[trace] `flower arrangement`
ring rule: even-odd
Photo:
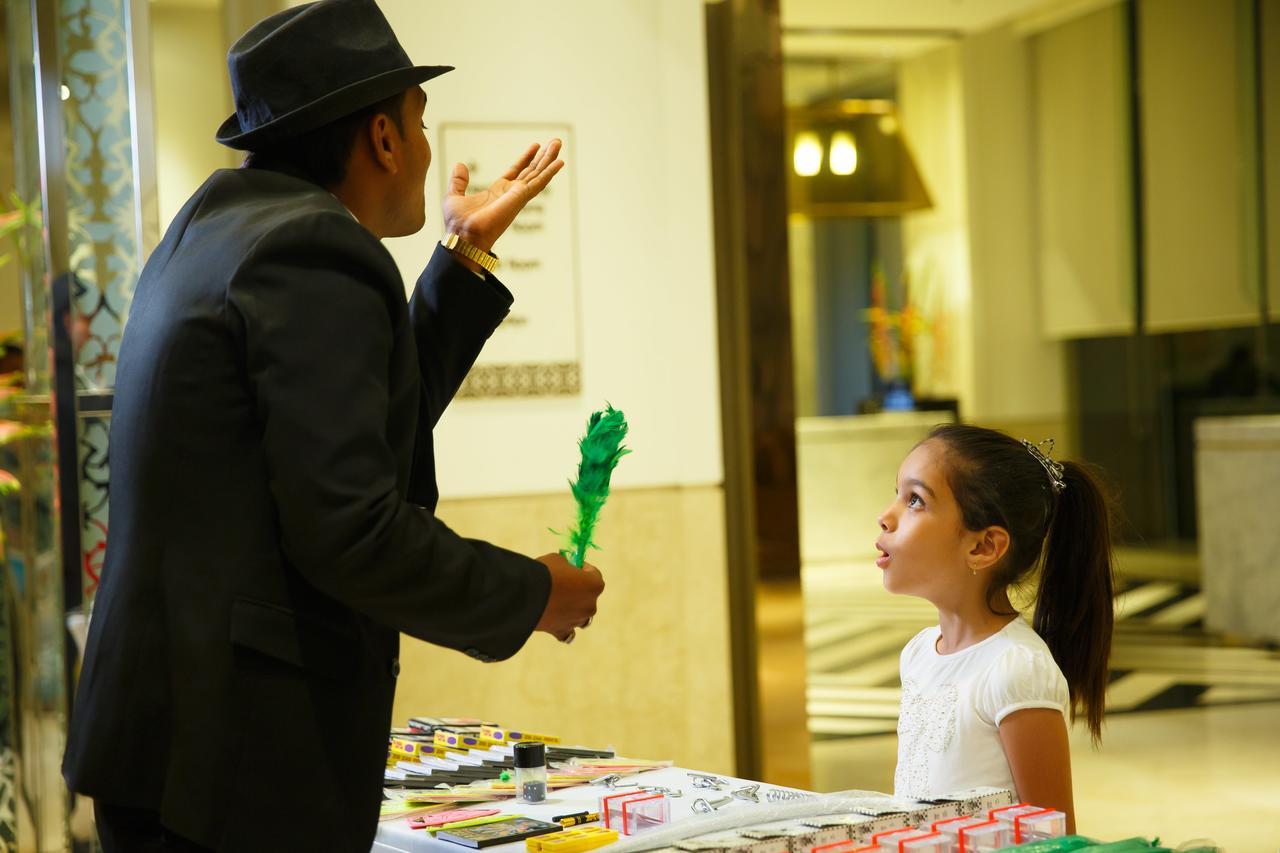
[[[923,335],[933,336],[935,355],[939,348],[942,324],[926,316],[917,304],[912,302],[908,277],[904,275],[899,283],[896,294],[891,294],[882,265],[877,261],[872,268],[870,295],[870,307],[864,310],[863,315],[868,325],[869,348],[875,370],[881,382],[887,386],[901,385],[910,390],[915,380],[918,368],[918,338]]]
[[[11,331],[0,335],[0,447],[31,437],[51,434],[51,427],[31,425],[16,419],[15,404],[23,392],[23,372],[19,367],[23,348],[21,332]],[[38,202],[27,203],[15,192],[11,191],[7,197],[9,210],[0,202],[0,268],[16,257],[25,264],[27,257],[28,237],[33,230],[39,228],[41,219]],[[20,491],[19,479],[8,470],[0,469],[0,497]],[[4,247],[3,242],[11,243],[12,249]],[[0,530],[0,547],[5,540]]]
[[[0,266],[4,266],[15,254],[20,259],[25,260],[26,252],[26,241],[29,230],[40,226],[40,214],[37,202],[28,204],[15,192],[11,191],[8,195],[8,201],[11,209],[5,211],[3,203],[0,203],[0,240],[7,239],[13,243],[13,252],[0,249]]]

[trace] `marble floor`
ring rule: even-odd
[[[1093,837],[1116,840],[1137,835],[1157,836],[1172,846],[1197,838],[1211,838],[1230,853],[1280,850],[1280,651],[1239,640],[1206,635],[1198,622],[1204,603],[1186,566],[1176,566],[1165,576],[1148,561],[1132,559],[1134,570],[1122,574],[1108,716],[1101,747],[1095,750],[1083,730],[1073,732],[1073,775],[1080,830]],[[890,790],[896,758],[897,655],[903,644],[936,616],[926,602],[884,594],[873,564],[862,560],[806,566],[804,576],[807,688],[812,788],[823,792],[853,788]]]

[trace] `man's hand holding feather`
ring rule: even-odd
[[[549,554],[537,559],[549,568],[551,579],[551,592],[542,617],[535,629],[549,633],[562,642],[572,642],[577,629],[586,627],[596,612],[598,598],[604,589],[604,581],[599,571],[593,566],[586,564],[579,570],[560,554]]]

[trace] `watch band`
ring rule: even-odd
[[[473,261],[479,265],[487,272],[492,273],[499,264],[499,258],[495,255],[484,250],[462,239],[458,234],[450,232],[441,240],[441,244],[447,249]]]

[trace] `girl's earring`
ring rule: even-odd
[[[978,573],[977,572],[976,568],[971,568],[971,574],[976,577]]]

